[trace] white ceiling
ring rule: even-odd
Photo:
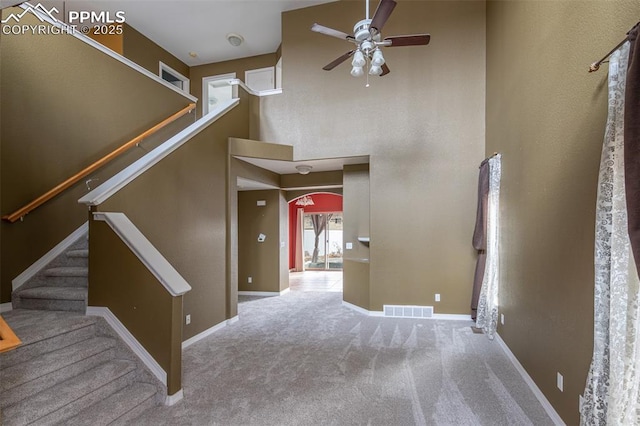
[[[335,0],[159,0],[72,0],[67,2],[69,10],[109,11],[113,13],[120,10],[125,12],[126,23],[129,24],[189,66],[205,64],[275,52],[281,42],[281,12],[331,2]],[[237,33],[244,37],[244,43],[238,47],[231,46],[226,39],[227,33]],[[189,56],[189,52],[198,53],[196,58]]]

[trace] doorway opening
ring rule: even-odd
[[[303,236],[304,270],[342,270],[343,262],[342,244],[343,224],[342,212],[320,213],[305,213],[303,223]]]
[[[343,264],[343,229],[342,194],[317,192],[303,195],[289,201],[289,268],[291,272],[318,271],[341,271]]]

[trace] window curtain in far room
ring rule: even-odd
[[[501,154],[496,154],[488,160],[489,168],[489,187],[487,213],[486,248],[486,263],[478,304],[477,312],[476,327],[481,328],[490,339],[493,339],[497,328],[498,313],[499,281],[499,204],[501,173]]]
[[[625,91],[629,89],[631,74],[627,74],[630,48],[628,41],[611,56],[609,64],[609,75],[608,116],[600,166],[596,210],[595,249],[594,352],[581,408],[581,425],[640,425],[639,389],[640,385],[639,282],[629,236],[627,204],[625,192],[625,146],[628,142],[625,138]]]
[[[312,263],[318,263],[319,249],[319,237],[321,233],[325,230],[327,222],[327,215],[323,214],[311,214],[311,219],[315,236],[314,247],[312,258]]]
[[[303,238],[304,228],[303,224],[304,214],[304,208],[296,208],[296,217],[295,250],[295,263],[294,267],[296,272],[304,272],[304,257]]]

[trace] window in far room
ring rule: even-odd
[[[183,75],[162,62],[159,62],[159,76],[164,80],[175,86],[188,94],[190,89],[189,84],[189,79]]]

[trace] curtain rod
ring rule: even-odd
[[[489,161],[492,158],[498,155],[499,154],[498,152],[494,152],[494,153],[482,161],[479,167],[482,167],[482,165]]]
[[[601,59],[593,63],[589,66],[589,73],[597,71],[600,67],[601,64],[605,61],[618,49],[628,40],[628,36],[627,36],[617,45]]]

